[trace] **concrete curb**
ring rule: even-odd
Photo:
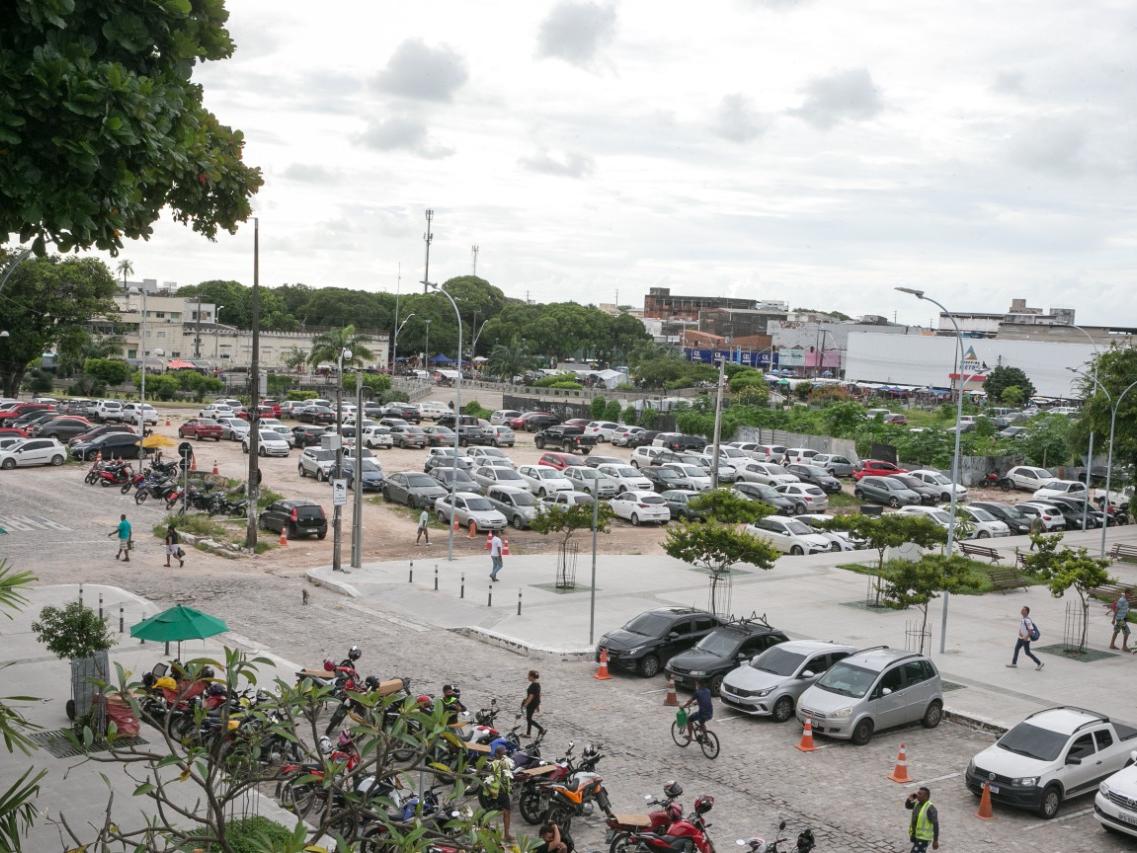
[[[358,589],[350,584],[339,580],[326,577],[321,577],[316,574],[316,570],[309,570],[304,574],[308,582],[316,586],[328,589],[333,592],[352,598],[359,598],[361,595]]]
[[[961,724],[972,730],[1000,736],[1008,731],[1007,727],[977,715],[971,715],[951,710],[945,707],[943,715],[944,719]]]
[[[541,657],[569,661],[592,660],[595,652],[590,649],[555,649],[531,645],[491,630],[472,626],[451,629],[453,632],[514,653],[526,657]]]

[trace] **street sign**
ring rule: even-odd
[[[178,447],[177,451],[181,461],[180,467],[184,470],[188,469],[192,461],[194,454],[193,446],[188,442],[181,442]]]
[[[347,479],[332,479],[332,486],[333,506],[342,506],[346,504],[347,500]]]

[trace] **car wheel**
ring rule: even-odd
[[[858,489],[854,489],[854,497],[859,500],[863,500],[864,496],[862,491]]]
[[[899,500],[895,497],[891,497],[888,502],[888,506],[894,509],[899,508]]]
[[[1046,788],[1043,792],[1038,809],[1038,813],[1045,819],[1050,820],[1057,816],[1062,802],[1062,793],[1060,788],[1057,784],[1052,784]]]
[[[543,439],[535,439],[534,443],[537,450],[543,450],[545,445]]]
[[[712,677],[708,685],[710,691],[713,696],[719,697],[724,677],[720,674]]]
[[[51,460],[51,464],[54,466],[60,466],[65,462],[64,457],[59,455],[54,455]]]
[[[519,515],[515,515],[512,520],[512,523],[515,528],[519,530],[523,529],[524,525],[524,519]]]
[[[800,545],[795,545],[791,547],[790,554],[792,555],[799,556],[804,554],[804,550]]]
[[[785,722],[794,714],[794,700],[789,696],[782,696],[775,704],[772,710],[772,715],[775,721],[780,722]]]
[[[861,746],[868,744],[872,737],[874,729],[874,725],[872,721],[868,719],[864,719],[857,724],[852,733],[851,741],[854,745]]]
[[[6,470],[10,470],[16,467],[15,460],[9,458],[4,460],[1,467]]]
[[[242,446],[242,452],[247,455],[249,453],[249,449],[248,445],[243,443]]]
[[[316,475],[317,482],[323,482],[326,480],[326,476],[322,468],[317,470]]]
[[[542,487],[538,491],[538,497],[542,499],[547,499],[549,495],[546,489]]]
[[[927,708],[921,722],[924,728],[932,729],[937,727],[942,720],[943,712],[942,702],[938,700],[933,700]]]
[[[640,522],[638,515],[639,514],[633,513],[630,520],[633,526],[639,526]]]
[[[660,662],[658,657],[654,654],[647,654],[639,662],[638,667],[638,671],[641,676],[645,678],[650,678],[655,676],[660,670]]]
[[[326,529],[325,531],[318,534],[317,535],[318,540],[323,540],[325,539],[327,534]]]
[[[267,453],[264,447],[263,446],[258,448],[258,455],[261,457],[266,457]]]
[[[951,498],[951,494],[946,492],[941,494],[941,502],[950,502]]]
[[[980,530],[977,535],[977,538],[981,539],[990,538],[990,533],[984,530]]]
[[[1005,480],[1000,481],[999,485],[1003,491],[1007,492],[1011,491],[1013,487],[1013,483],[1007,479],[1003,479]]]
[[[799,515],[806,514],[807,508],[803,503],[798,503],[795,507],[795,514]]]

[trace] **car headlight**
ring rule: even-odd
[[[638,647],[635,647],[622,653],[629,655],[634,655],[640,653],[645,648],[642,646]]]
[[[853,708],[850,706],[827,714],[830,718],[839,719],[850,718]]]
[[[1020,778],[1013,779],[1012,784],[1019,787],[1035,787],[1038,782],[1038,777],[1022,777]]]
[[[768,689],[756,691],[751,695],[758,697],[764,697],[769,695],[773,690],[773,688],[768,688]]]
[[[688,674],[693,677],[698,678],[704,677],[707,675],[706,671],[698,670],[691,670]]]
[[[1099,792],[1104,796],[1108,796],[1110,793],[1110,789],[1106,781],[1104,781],[1099,784]]]

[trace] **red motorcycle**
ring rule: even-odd
[[[125,462],[113,463],[98,470],[97,475],[97,481],[101,487],[120,486],[125,483],[130,483],[133,477],[133,470],[130,464]]]
[[[609,853],[623,853],[623,851],[636,849],[631,837],[634,833],[648,831],[661,835],[665,834],[669,826],[683,819],[683,810],[681,804],[676,801],[683,794],[683,787],[674,781],[670,781],[663,787],[664,799],[659,799],[645,794],[645,800],[649,806],[659,806],[659,808],[644,814],[615,814],[606,821],[612,837]]]
[[[621,849],[628,852],[647,853],[714,853],[715,849],[707,831],[710,827],[703,817],[713,808],[714,798],[708,795],[704,795],[695,800],[693,813],[684,819],[678,820],[668,826],[665,834],[643,831],[632,833]]]

